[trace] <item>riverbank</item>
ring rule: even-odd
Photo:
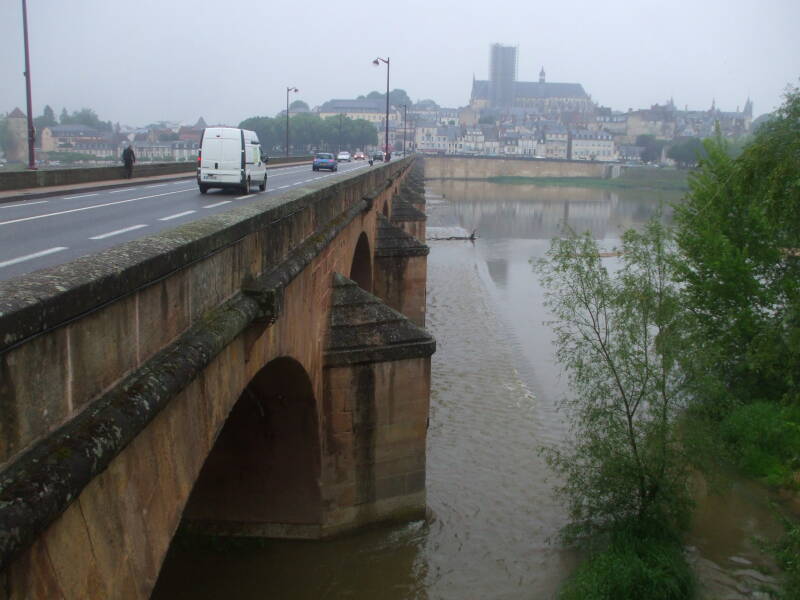
[[[690,171],[685,170],[637,167],[628,169],[619,177],[612,179],[606,179],[591,177],[523,177],[511,176],[489,177],[484,180],[493,183],[513,185],[527,185],[569,187],[579,187],[601,189],[638,189],[645,190],[688,191],[688,175]]]

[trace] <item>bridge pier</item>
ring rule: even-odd
[[[324,379],[325,383],[324,412],[329,425],[326,431],[323,477],[324,501],[327,512],[325,530],[330,532],[392,518],[422,518],[425,508],[425,455],[430,385],[430,357],[436,345],[428,333],[342,276],[335,275],[330,333],[325,356]]]

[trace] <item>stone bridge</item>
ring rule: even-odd
[[[148,598],[177,527],[220,535],[320,538],[380,520],[418,518],[425,510],[425,451],[433,339],[425,330],[426,256],[421,165],[412,157],[205,219],[54,268],[0,284],[0,599]]]

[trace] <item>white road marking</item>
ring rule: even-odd
[[[99,240],[125,233],[135,230],[143,228],[148,226],[145,224],[140,224],[109,232],[88,238],[91,240]]]
[[[183,212],[171,215],[166,217],[160,218],[158,219],[161,221],[167,221],[173,219],[180,218],[180,217],[195,213],[197,211],[193,210],[189,210]]]
[[[76,199],[81,198],[95,196],[99,194],[97,193],[89,193],[91,194],[86,194],[73,196],[69,196],[62,198],[66,200],[69,199]]]
[[[108,192],[112,194],[114,193],[118,193],[130,191],[132,191],[136,188],[125,188],[123,189],[115,190]]]
[[[186,189],[140,197],[119,201],[93,205],[89,206],[39,215],[5,221],[0,221],[0,226],[44,218],[89,210],[132,202],[140,200],[147,199],[191,191],[191,189]]]
[[[5,205],[0,205],[0,208],[12,208],[28,206],[38,204],[50,202],[47,200],[41,200],[37,201],[21,203]]]
[[[280,187],[275,188],[276,190],[279,189],[285,189],[292,186],[288,185],[285,185]]]
[[[180,185],[186,183],[186,181],[184,180],[179,181],[173,182],[173,185]]]
[[[143,186],[147,188],[162,187],[168,185],[165,183],[161,183],[163,184],[155,184]]]
[[[0,262],[0,268],[5,267],[51,254],[62,251],[67,249],[67,247],[55,247],[49,249],[27,255],[12,259],[6,261]]]
[[[207,208],[208,209],[213,208],[227,204],[233,202],[229,200],[226,201],[223,201],[203,206],[203,208]]]
[[[246,195],[234,198],[237,200],[249,198],[254,196],[256,194],[250,194]]]

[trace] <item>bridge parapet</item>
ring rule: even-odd
[[[415,159],[409,158],[336,180],[333,184],[310,186],[277,199],[270,199],[0,285],[0,585],[16,591],[9,597],[147,597],[194,484],[234,404],[263,389],[248,383],[277,358],[290,357],[310,383],[304,397],[312,406],[317,467],[323,471],[311,483],[333,482],[331,457],[338,453],[328,445],[333,418],[325,412],[327,360],[324,356],[335,273],[346,273],[368,289],[379,286],[381,266],[372,257],[377,244],[377,214],[386,213]],[[345,511],[344,499],[323,488],[324,503],[308,512],[321,535],[386,515],[387,511]],[[426,412],[429,375],[429,354],[415,363]],[[424,298],[424,280],[400,275],[400,286]],[[424,437],[412,440],[424,473]],[[309,525],[307,514],[287,525]],[[158,515],[150,522],[141,522],[142,514]],[[399,498],[410,488],[393,488]],[[425,501],[418,489],[413,502]],[[380,405],[385,392],[372,396]]]

